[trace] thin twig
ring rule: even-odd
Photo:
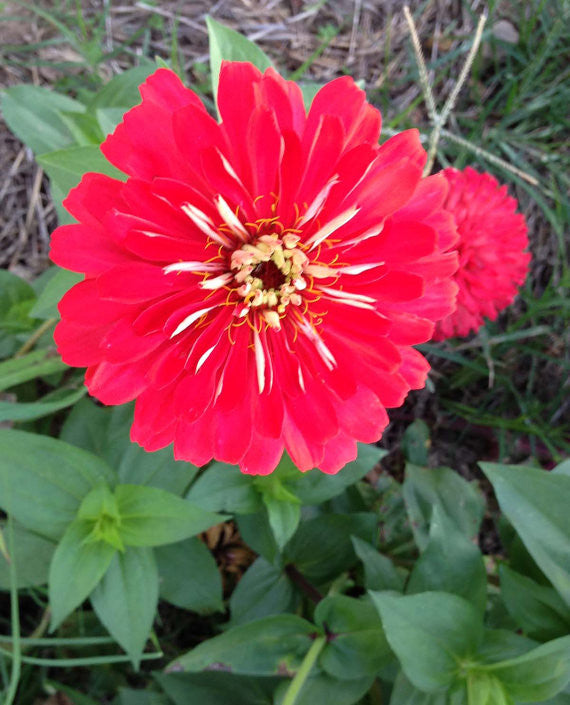
[[[485,23],[487,19],[486,13],[483,13],[479,19],[474,39],[463,66],[458,79],[446,101],[440,114],[441,126],[445,125],[450,113],[454,106],[460,91],[463,86],[471,68],[480,44]]]
[[[429,81],[427,70],[420,41],[413,18],[407,5],[405,5],[403,11],[409,28],[416,57],[417,64],[419,72],[420,82],[427,108],[429,118],[434,122],[438,119],[433,95]]]
[[[18,358],[23,356],[33,348],[36,343],[47,330],[57,323],[57,318],[51,318],[43,322],[38,328],[26,341],[14,355],[14,358]]]
[[[474,153],[495,164],[496,164],[518,176],[529,183],[535,186],[539,185],[538,180],[534,177],[484,149],[473,144],[467,140],[452,133],[442,127],[441,134],[445,137],[470,150]]]

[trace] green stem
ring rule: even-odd
[[[65,668],[72,667],[102,665],[131,662],[131,658],[128,655],[120,655],[99,656],[63,659],[55,659],[41,658],[19,655],[18,661],[29,664],[54,668],[55,667],[61,667]],[[141,661],[152,660],[163,658],[163,652],[155,653],[143,653],[140,658]],[[16,661],[16,654],[0,648],[0,653]],[[12,705],[13,700],[7,700],[2,705]]]
[[[20,628],[17,577],[15,558],[13,528],[13,521],[10,513],[8,516],[8,531],[10,562],[9,566],[10,584],[11,620],[12,624],[12,651],[11,655],[12,661],[12,665],[10,682],[4,705],[12,705],[16,695],[19,683],[21,667],[22,657],[20,641]]]
[[[15,358],[21,357],[30,351],[45,332],[57,323],[58,319],[52,318],[45,321],[38,328],[26,341],[17,352],[12,356]]]
[[[285,694],[282,705],[294,705],[318,657],[326,642],[326,636],[320,636],[315,639],[296,674],[292,680]]]

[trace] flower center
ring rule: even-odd
[[[243,298],[244,304],[239,316],[244,316],[253,308],[257,309],[269,324],[276,329],[280,328],[279,319],[289,304],[300,305],[303,301],[298,292],[306,288],[306,282],[302,275],[309,261],[304,252],[298,246],[299,236],[289,233],[280,235],[273,233],[264,235],[234,251],[231,257],[231,268],[234,273],[235,292]]]

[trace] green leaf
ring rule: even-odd
[[[0,269],[0,358],[9,357],[18,350],[24,340],[37,324],[30,315],[30,311],[36,298],[36,294],[31,286],[21,278],[4,269]]]
[[[81,502],[91,489],[103,482],[113,482],[114,476],[112,470],[97,457],[53,438],[9,429],[0,429],[0,505],[4,511],[8,512],[25,527],[51,539],[58,540],[75,516]]]
[[[501,596],[510,614],[527,634],[541,640],[553,639],[570,633],[570,610],[558,594],[553,588],[539,584],[532,580],[512,570],[505,565],[500,565],[499,572],[501,583]]]
[[[360,678],[374,675],[393,658],[376,609],[370,602],[341,595],[333,595],[323,599],[316,607],[314,619],[317,625],[324,629],[329,636],[319,659],[319,665],[329,675],[342,680]]]
[[[336,577],[343,571],[353,566],[357,560],[351,540],[351,535],[355,535],[369,542],[373,541],[377,526],[376,516],[371,513],[354,513],[352,514],[332,514],[324,515],[302,522],[298,530],[286,548],[285,561],[293,563],[302,574],[312,583],[321,584]]]
[[[389,705],[448,705],[447,692],[427,693],[416,688],[406,677],[403,671],[400,671],[396,678],[389,703]]]
[[[563,475],[570,476],[570,458],[562,462],[557,465],[551,472],[558,475]]]
[[[192,704],[201,705],[273,705],[273,699],[272,694],[277,684],[284,679],[275,677],[261,678],[253,678],[220,671],[221,672],[189,673],[155,673],[154,677],[175,705],[188,705]]]
[[[295,705],[324,705],[328,703],[335,705],[352,705],[361,702],[361,698],[365,695],[372,685],[373,677],[362,677],[351,680],[339,680],[325,673],[314,670],[305,682],[295,701]],[[282,705],[289,682],[285,681],[278,686],[275,695],[275,705]]]
[[[160,581],[160,594],[162,598],[174,605],[181,608],[204,614],[223,610],[221,574],[211,553],[201,540],[195,538],[191,538],[177,543],[156,548],[155,553]]]
[[[54,553],[49,575],[49,593],[51,613],[51,629],[53,630],[79,605],[90,595],[107,570],[116,551],[109,543],[87,541],[91,530],[89,522],[75,521],[69,525]]]
[[[490,665],[477,667],[482,671],[499,679],[509,694],[518,702],[524,703],[536,701],[540,702],[554,696],[563,690],[570,680],[570,635],[549,642],[538,647],[519,657]]]
[[[89,112],[83,113],[62,112],[61,117],[67,126],[73,137],[74,143],[78,146],[83,146],[98,145],[104,140],[104,135],[95,116]]]
[[[96,110],[96,114],[99,126],[105,137],[112,133],[122,121],[125,111],[125,107],[110,107],[106,108],[99,108]]]
[[[271,60],[257,45],[238,32],[217,22],[211,16],[205,16],[208,29],[212,83],[212,92],[216,103],[220,69],[223,60],[249,62],[253,64],[262,71],[272,66]]]
[[[10,359],[0,363],[0,391],[4,390],[27,381],[65,370],[66,366],[53,349],[40,349],[17,358]]]
[[[501,682],[495,677],[491,675],[483,673],[474,672],[469,674],[467,681],[467,695],[468,705],[513,705],[514,702],[505,690]]]
[[[241,472],[237,466],[214,462],[205,470],[191,487],[186,497],[191,501],[201,507],[213,511],[221,511],[239,514],[257,513],[263,507],[261,497],[254,484],[254,478]]]
[[[89,522],[91,528],[91,532],[87,540],[95,542],[103,541],[120,551],[126,550],[120,532],[121,518],[119,512],[118,504],[115,496],[107,485],[102,484],[89,492],[83,500],[77,512],[77,519]]]
[[[58,303],[66,292],[73,286],[83,280],[84,276],[55,266],[51,268],[57,271],[49,280],[30,311],[30,315],[43,320],[54,318],[59,318]]]
[[[475,537],[484,514],[485,504],[483,497],[475,484],[467,482],[455,472],[447,468],[427,469],[408,463],[406,467],[406,476],[403,486],[403,495],[415,538],[420,550],[424,550],[428,542],[428,529],[433,508],[436,504],[456,524],[458,528],[470,538]]]
[[[282,551],[295,532],[299,524],[301,516],[300,505],[298,501],[290,501],[286,499],[280,499],[264,494],[263,499],[268,515],[268,519],[279,550]]]
[[[4,119],[10,128],[22,142],[29,146],[36,155],[63,148],[73,143],[74,138],[62,114],[66,112],[81,113],[85,111],[85,106],[79,102],[43,87],[28,85],[18,85],[7,89],[2,98],[2,112]]]
[[[518,657],[526,653],[531,649],[538,645],[536,641],[505,629],[485,629],[483,641],[479,647],[477,653],[477,660],[483,663],[493,663]]]
[[[393,590],[398,592],[402,592],[404,587],[404,581],[402,577],[398,572],[390,559],[382,554],[370,544],[353,535],[351,539],[354,549],[358,557],[362,562],[364,567],[365,581],[365,588],[375,590]]]
[[[100,150],[99,146],[75,146],[42,154],[37,160],[47,173],[52,184],[60,190],[63,194],[67,194],[73,188],[78,185],[85,173],[90,172],[102,173],[120,180],[125,180],[125,175],[108,162]]]
[[[471,603],[455,595],[438,592],[427,592],[419,595],[399,596],[387,593],[369,591],[380,613],[388,642],[396,654],[408,679],[419,689],[428,692],[435,692],[449,687],[457,678],[462,660],[468,660],[476,651],[483,638],[483,627],[481,617]]]
[[[264,617],[285,612],[292,612],[297,606],[299,599],[294,587],[287,575],[276,567],[266,561],[263,557],[259,557],[248,569],[238,583],[230,598],[231,626],[242,624]]]
[[[346,465],[336,475],[328,475],[318,470],[311,470],[305,473],[296,472],[294,476],[286,479],[285,486],[304,504],[320,504],[343,492],[347,487],[351,486],[374,468],[374,467],[387,452],[372,445],[358,444],[358,456],[356,460]]]
[[[222,670],[239,674],[264,676],[275,675],[290,675],[296,671],[310,647],[316,630],[314,625],[294,615],[280,615],[269,617],[235,627],[222,634],[202,643],[191,651],[177,658],[168,668],[185,671]]]
[[[100,456],[107,461],[110,466],[116,469],[121,484],[135,484],[152,486],[180,495],[187,487],[199,469],[189,463],[174,460],[171,447],[149,453],[137,444],[131,442],[129,436],[133,418],[133,405],[123,405],[111,408],[104,408],[95,404],[91,399],[85,399],[76,404],[64,423],[61,433],[62,439]]]
[[[0,422],[9,421],[30,421],[50,415],[60,410],[73,405],[87,393],[85,386],[78,389],[59,388],[34,402],[26,402],[20,403],[16,402],[0,401]]]
[[[524,466],[510,466],[487,463],[480,463],[481,467],[492,483],[501,508],[518,533],[529,552],[559,593],[566,604],[570,606],[570,510],[570,477],[564,474],[554,474],[541,470]]]
[[[91,595],[91,602],[99,619],[113,637],[127,653],[132,660],[134,668],[138,669],[140,658],[150,634],[158,601],[158,573],[152,549],[148,548],[129,548],[126,552],[115,554],[106,573]]]
[[[481,552],[457,526],[454,522],[445,515],[439,505],[434,505],[429,538],[429,543],[412,570],[406,591],[411,594],[429,591],[439,591],[453,593],[465,598],[473,604],[481,614],[485,611],[487,594],[487,576]]]
[[[166,696],[159,693],[148,691],[125,689],[121,688],[119,691],[119,701],[117,705],[171,705],[170,701]]]
[[[118,485],[115,492],[121,521],[120,534],[126,545],[139,546],[155,546],[177,542],[195,535],[225,520],[224,516],[208,512],[179,497],[161,489],[135,485]]]
[[[10,557],[15,556],[17,583],[19,589],[45,584],[48,580],[49,566],[55,548],[55,544],[29,531],[14,521],[12,549]],[[10,566],[3,552],[0,556],[0,590],[10,590]],[[0,531],[0,539],[4,531],[4,526]],[[4,535],[4,544],[6,540]]]
[[[402,450],[407,460],[411,463],[418,466],[427,466],[428,462],[428,452],[430,445],[430,440],[429,429],[426,423],[422,419],[417,419],[406,428],[402,438]]]
[[[124,110],[128,109],[141,102],[139,87],[149,76],[157,70],[157,66],[154,62],[148,61],[141,65],[125,71],[123,71],[111,79],[93,98],[88,105],[89,110],[95,112],[95,110],[103,108],[120,108]]]
[[[269,522],[267,512],[263,511],[255,514],[248,514],[237,516],[237,522],[239,531],[244,542],[253,550],[272,564],[280,554],[272,531]]]

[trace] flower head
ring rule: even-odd
[[[320,90],[307,115],[299,88],[270,69],[263,74],[249,63],[223,63],[217,96],[221,123],[210,117],[195,94],[183,86],[174,73],[160,68],[141,88],[142,104],[132,109],[101,147],[105,157],[129,177],[126,183],[92,172],[70,194],[64,204],[79,223],[60,227],[53,235],[51,257],[59,265],[85,274],[85,279],[66,294],[59,305],[62,318],[54,335],[66,363],[87,367],[86,380],[90,393],[108,405],[136,399],[132,438],[150,451],[174,443],[175,457],[201,465],[214,457],[251,473],[271,473],[285,448],[301,471],[315,467],[334,473],[357,454],[355,441],[376,442],[387,422],[386,408],[400,405],[410,389],[424,386],[429,364],[410,346],[430,339],[435,321],[449,314],[454,307],[456,254],[448,252],[456,238],[454,220],[441,209],[448,189],[444,177],[420,178],[426,157],[415,130],[405,132],[378,146],[381,116],[349,77],[337,79]]]
[[[434,339],[441,340],[453,336],[464,336],[479,329],[484,324],[484,317],[495,320],[499,312],[511,304],[526,276],[531,255],[524,251],[528,245],[527,228],[524,216],[515,212],[518,205],[516,200],[508,195],[506,186],[502,186],[488,173],[480,173],[469,167],[462,171],[450,167],[441,172],[450,185],[444,208],[455,218],[459,239],[455,246],[459,253],[459,267],[454,277],[459,287],[456,310],[437,324]]]

